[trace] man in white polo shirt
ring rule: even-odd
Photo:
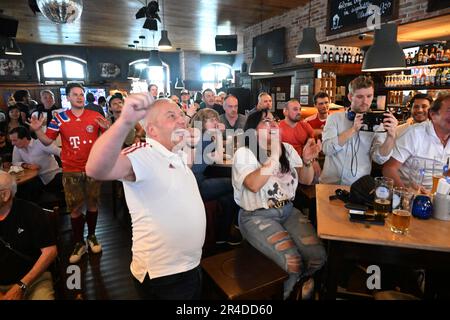
[[[383,175],[394,179],[394,185],[402,187],[408,185],[413,170],[418,170],[414,167],[414,160],[432,162],[438,159],[444,166],[450,156],[450,145],[449,141],[450,135],[450,93],[444,93],[435,100],[429,110],[429,115],[432,121],[426,121],[411,127],[400,137],[396,141],[395,147],[391,159],[383,166]],[[432,171],[430,166],[424,172],[422,186],[426,189],[431,189],[432,183]],[[426,192],[422,188],[421,192]]]
[[[161,299],[180,300],[200,298],[201,286],[201,271],[199,267],[205,235],[206,223],[204,207],[195,178],[187,162],[186,153],[174,152],[184,140],[178,133],[186,131],[186,124],[182,110],[170,99],[160,99],[155,102],[148,94],[135,94],[127,97],[120,117],[108,131],[102,135],[92,149],[86,168],[87,175],[100,180],[112,180],[119,179],[123,181],[126,199],[132,220],[133,232],[133,256],[130,268],[144,297],[150,299]],[[147,141],[136,144],[122,151],[121,146],[126,136],[138,121],[145,118]]]

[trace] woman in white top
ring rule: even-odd
[[[314,171],[311,164],[320,151],[321,145],[315,143],[314,139],[310,139],[304,147],[302,159],[290,144],[280,142],[278,125],[269,111],[263,110],[250,114],[245,125],[246,145],[236,151],[233,162],[232,179],[235,201],[241,208],[239,216],[240,231],[250,244],[274,261],[290,275],[284,285],[284,299],[288,298],[297,282],[305,279],[302,295],[306,296],[313,291],[313,282],[311,276],[322,267],[326,260],[326,254],[323,247],[307,217],[294,207],[291,201],[294,199],[298,182],[305,184],[311,184],[314,176]]]

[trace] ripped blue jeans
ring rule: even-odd
[[[248,211],[241,209],[239,213],[239,223],[241,234],[254,247],[272,260],[290,275],[284,284],[284,299],[287,299],[291,293],[295,285],[300,279],[310,277],[324,265],[326,261],[326,252],[312,225],[306,216],[296,208],[294,208],[291,202],[280,208],[260,209],[253,211]]]

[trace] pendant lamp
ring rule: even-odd
[[[311,27],[311,5],[312,1],[310,1],[309,12],[309,23],[307,28],[303,28],[303,37],[301,41],[298,46],[297,51],[296,58],[311,58],[320,57],[321,53],[320,46],[316,38],[316,29],[313,27]]]

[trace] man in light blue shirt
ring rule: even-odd
[[[392,114],[386,112],[382,125],[374,128],[375,132],[361,131],[363,125],[363,114],[369,111],[374,95],[374,82],[368,77],[360,76],[350,82],[348,97],[351,103],[349,110],[345,112],[338,112],[330,115],[324,128],[322,137],[323,141],[323,151],[326,157],[323,170],[320,179],[320,183],[333,184],[350,185],[361,177],[371,173],[372,165],[372,161],[381,164],[385,163],[390,157],[395,143],[397,120]]]

